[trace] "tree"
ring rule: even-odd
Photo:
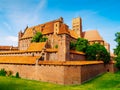
[[[76,42],[71,41],[70,44],[70,48],[71,50],[75,50],[76,44]]]
[[[108,53],[108,52],[104,46],[97,43],[94,43],[96,44],[90,45],[88,46],[85,53],[86,53],[86,56],[87,60],[102,60],[105,64],[109,63],[110,59],[110,53]]]
[[[47,39],[47,37],[43,36],[41,32],[37,32],[33,38],[32,38],[31,42],[45,42]]]
[[[119,70],[120,68],[120,32],[117,32],[115,35],[116,39],[115,37],[115,40],[117,44],[116,48],[114,50],[114,54],[117,56],[115,57],[116,63],[116,68],[117,66]]]
[[[88,47],[88,40],[87,40],[83,38],[78,38],[75,46],[77,46],[74,48],[78,51],[80,51],[85,52],[87,47]]]

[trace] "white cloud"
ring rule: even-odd
[[[18,37],[12,36],[8,36],[4,39],[7,41],[16,42],[18,41]]]
[[[45,0],[40,0],[40,2],[35,6],[34,6],[28,10],[29,9],[22,9],[14,10],[8,14],[8,18],[17,30],[20,29],[18,30],[23,29],[28,25],[31,25],[29,26],[34,25],[38,22],[40,22],[40,19],[39,14],[42,14],[42,8],[43,10],[46,5],[47,1]]]
[[[18,41],[18,37],[17,39],[16,34],[22,29],[23,31],[25,27],[26,28],[27,25],[36,25],[36,23],[40,23],[40,14],[42,14],[42,11],[45,7],[47,3],[47,0],[39,0],[39,3],[38,0],[36,4],[31,4],[32,0],[29,4],[29,0],[24,2],[20,0],[18,0],[18,2],[15,0],[15,3],[14,0],[9,3],[8,2],[3,0],[2,2],[4,2],[4,6],[0,1],[0,10],[4,11],[4,15],[1,17],[5,19],[4,20],[0,22],[3,24],[0,27],[0,39],[1,37],[0,41],[0,45],[12,45],[17,46]],[[14,6],[13,4],[14,1]]]
[[[18,37],[12,36],[3,36],[1,40],[0,41],[0,45],[6,45],[13,46],[17,46],[18,41]]]

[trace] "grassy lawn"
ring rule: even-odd
[[[120,90],[120,72],[114,74],[110,73],[107,73],[103,75],[96,77],[96,78],[81,85],[65,85],[67,86],[62,85],[58,85],[49,83],[36,81],[21,79],[6,77],[4,77],[0,76],[0,90]]]

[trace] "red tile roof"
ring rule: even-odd
[[[0,50],[10,50],[12,47],[13,46],[0,46]]]
[[[100,35],[97,30],[91,30],[83,32],[83,38],[87,39],[89,41],[99,40],[103,40],[103,39]]]
[[[0,56],[0,64],[35,64],[36,63],[36,59],[40,58],[35,56],[34,57],[30,56]]]
[[[76,54],[80,54],[85,55],[85,53],[73,50],[70,50],[70,53]]]
[[[31,43],[27,50],[23,50],[19,51],[20,50],[12,51],[1,51],[0,54],[9,54],[12,53],[10,54],[19,53],[32,52],[43,51],[41,50],[45,47],[46,43],[47,42],[40,42],[38,43]]]
[[[42,51],[43,47],[44,48],[46,44],[46,42],[40,42],[38,43],[31,43],[27,50],[28,51]]]
[[[18,50],[18,47],[8,46],[0,46],[0,50],[5,51],[14,50]]]
[[[44,51],[49,52],[57,52],[59,50],[57,49],[49,49],[49,48]]]
[[[70,34],[70,36],[76,39],[78,38],[78,37],[77,33],[73,30],[69,30]]]
[[[83,65],[96,64],[103,64],[103,61],[39,61],[39,64],[42,65]]]
[[[67,25],[65,24],[61,24],[60,29],[58,33],[59,34],[70,34],[68,30],[69,29]]]

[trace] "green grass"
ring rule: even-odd
[[[107,73],[97,77],[92,80],[89,81],[81,85],[69,85],[63,86],[65,85],[60,85],[49,83],[36,81],[21,79],[17,78],[13,78],[0,76],[0,90],[120,90],[120,72],[114,74],[110,73]]]

